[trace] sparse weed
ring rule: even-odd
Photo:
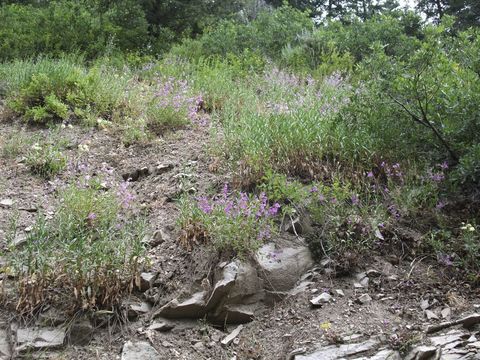
[[[0,143],[1,145],[1,153],[2,157],[9,159],[15,158],[23,154],[27,151],[33,140],[32,138],[28,136],[22,131],[17,131],[17,132],[10,134],[8,138],[2,138]]]
[[[45,143],[35,143],[30,148],[26,156],[25,162],[32,173],[48,179],[58,174],[66,168],[67,162],[67,158],[57,144]]]

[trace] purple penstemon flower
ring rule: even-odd
[[[260,240],[269,239],[271,236],[271,232],[269,227],[267,225],[265,228],[260,230],[258,234],[257,239]]]
[[[355,194],[354,193],[351,197],[351,201],[353,205],[359,205],[360,202],[358,196]]]
[[[259,197],[260,203],[259,208],[256,215],[258,219],[260,217],[261,217],[266,213],[266,209],[268,201],[268,199],[265,193],[263,192],[262,192]]]
[[[435,182],[440,182],[444,180],[445,179],[445,175],[442,173],[434,173],[430,175],[430,179],[434,181]]]
[[[232,213],[232,211],[234,207],[233,201],[229,200],[229,202],[228,200],[224,209],[224,211],[228,218]]]
[[[447,204],[443,201],[439,201],[436,205],[436,209],[439,210],[443,209],[446,205]]]
[[[213,210],[213,206],[209,203],[208,199],[204,196],[197,199],[198,205],[201,211],[206,214],[211,214]]]
[[[275,203],[272,207],[269,208],[268,213],[269,216],[273,216],[277,215],[279,208],[280,210],[280,205],[279,203]]]

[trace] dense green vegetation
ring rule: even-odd
[[[315,1],[234,1],[228,2],[192,1],[2,1],[0,12],[0,92],[8,111],[3,115],[37,125],[64,123],[117,130],[126,146],[148,140],[182,126],[209,127],[213,135],[208,151],[231,171],[233,189],[226,186],[223,193],[180,198],[182,243],[188,247],[200,240],[211,243],[219,250],[243,257],[276,232],[278,227],[308,213],[313,230],[305,234],[316,256],[332,256],[346,271],[367,248],[383,251],[406,241],[410,250],[425,253],[443,265],[460,270],[472,281],[480,281],[479,186],[480,178],[480,38],[478,6],[475,0],[418,1],[417,12],[399,8],[395,1],[382,2],[343,0]],[[88,187],[63,193],[65,206],[76,201],[107,206],[106,220],[100,224],[95,210],[95,233],[110,247],[113,237],[119,237],[125,246],[120,257],[104,260],[125,270],[121,279],[99,272],[102,283],[120,286],[132,278],[133,257],[138,251],[135,231],[109,233],[118,214],[116,202]],[[49,226],[40,219],[30,236],[31,246],[14,258],[21,263],[40,251],[45,251],[46,263],[63,249],[70,251],[68,241],[59,247],[34,248],[34,237],[46,235],[53,243],[77,230],[83,234],[80,250],[95,257],[101,250],[91,249],[92,223],[83,224],[70,213],[64,208]],[[32,171],[50,179],[66,167],[60,146],[46,143],[32,147],[26,159]],[[22,139],[13,139],[3,151],[5,157],[21,152]],[[422,234],[414,243],[405,234],[406,227]],[[90,284],[91,278],[81,278],[79,284]],[[107,298],[109,287],[97,290]],[[71,262],[60,263],[70,273]],[[47,266],[45,278],[55,275]],[[23,274],[28,279],[35,267]]]

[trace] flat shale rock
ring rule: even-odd
[[[63,347],[66,335],[64,328],[19,328],[16,332],[17,345],[15,351],[20,354],[32,351],[47,349],[51,350]]]
[[[370,339],[366,341],[361,343],[347,344],[343,344],[338,346],[334,345],[319,348],[318,350],[310,354],[304,355],[299,355],[295,357],[295,360],[334,360],[352,356],[359,355],[368,351],[374,350],[379,344],[377,340],[373,339]]]

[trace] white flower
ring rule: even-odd
[[[80,144],[78,147],[78,149],[82,152],[89,152],[89,146],[86,144]]]

